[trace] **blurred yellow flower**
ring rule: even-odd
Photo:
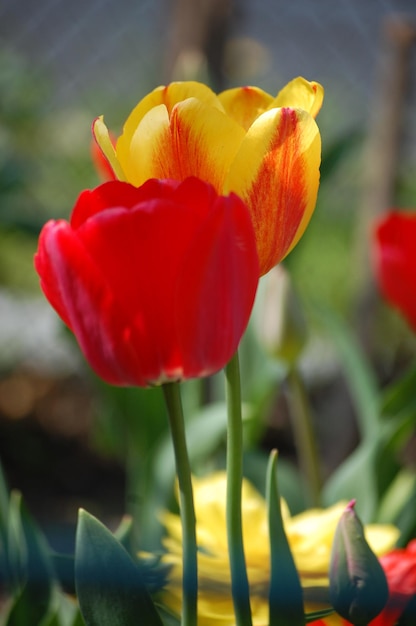
[[[264,274],[285,257],[300,239],[314,210],[318,191],[321,148],[320,134],[314,119],[321,107],[323,99],[323,87],[299,77],[290,82],[274,97],[256,87],[240,87],[226,90],[217,95],[206,85],[193,81],[175,82],[155,89],[144,97],[131,112],[124,125],[122,133],[114,146],[102,116],[96,119],[93,126],[94,136],[115,177],[139,186],[150,178],[166,178],[180,180],[190,176],[195,176],[213,185],[219,194],[235,192],[244,200],[250,211],[255,231],[260,264],[260,275]]]
[[[204,478],[193,478],[197,529],[199,581],[198,626],[235,626],[230,584],[226,531],[226,476],[224,472],[219,472]],[[305,611],[311,611],[320,603],[325,604],[330,554],[335,529],[347,503],[342,501],[326,509],[311,509],[292,517],[286,504],[282,501],[283,517],[286,532],[305,593]],[[242,496],[244,541],[254,626],[268,626],[269,548],[266,503],[264,499],[248,481],[244,479]],[[167,532],[164,542],[166,553],[163,558],[163,562],[171,565],[167,584],[162,593],[162,603],[177,615],[181,610],[182,550],[180,517],[165,511],[162,520]],[[379,556],[390,550],[398,539],[399,531],[391,525],[370,525],[365,528],[366,538],[374,552]],[[310,603],[309,598],[314,598],[314,604]]]

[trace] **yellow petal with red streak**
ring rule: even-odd
[[[153,108],[163,104],[167,109],[169,115],[176,104],[191,97],[195,97],[208,104],[222,110],[222,107],[215,93],[207,86],[201,83],[194,81],[173,82],[166,86],[160,86],[156,88],[144,97],[131,112],[124,125],[122,134],[119,138],[117,144],[117,152],[126,150],[126,146],[130,144],[131,139],[144,116]]]
[[[322,105],[324,96],[324,89],[319,83],[312,81],[308,81],[302,77],[297,77],[288,83],[277,95],[269,107],[269,108],[282,107],[302,108],[308,112],[314,117],[316,117]]]
[[[259,117],[250,128],[233,163],[224,186],[224,192],[234,191],[243,198],[250,210],[255,231],[260,263],[260,275],[264,274],[285,257],[301,237],[309,221],[315,207],[319,183],[319,169],[321,154],[321,146],[319,130],[312,116],[302,109],[283,108],[270,110]]]
[[[223,106],[227,114],[241,125],[246,131],[258,116],[267,110],[269,106],[273,101],[272,96],[257,87],[248,86],[229,89],[222,92],[217,96]]]
[[[126,177],[118,160],[116,151],[111,140],[107,126],[105,125],[103,116],[99,116],[93,121],[92,130],[94,138],[117,178],[122,181],[126,181]]]
[[[173,178],[173,176],[161,174],[162,171],[170,165],[164,160],[170,150],[169,116],[165,104],[160,104],[151,108],[140,121],[131,137],[124,135],[117,141],[117,156],[129,182],[138,187],[150,178]],[[153,148],[151,156],[149,155],[151,146]]]
[[[222,192],[225,177],[245,136],[244,130],[235,122],[219,110],[195,98],[189,98],[174,106],[169,117],[168,109],[163,104],[153,108],[145,115],[137,127],[130,141],[117,147],[117,154],[129,181],[138,186],[149,178],[172,178],[180,181],[189,176],[196,176],[214,185],[218,192]]]

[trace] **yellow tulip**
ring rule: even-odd
[[[226,473],[219,472],[204,478],[193,478],[197,527],[199,592],[198,603],[198,626],[235,626],[235,622],[231,592],[226,533]],[[311,611],[317,606],[309,603],[308,599],[318,587],[326,594],[329,585],[328,576],[331,548],[336,527],[347,503],[340,502],[326,509],[311,509],[292,517],[284,500],[282,505],[285,530],[301,580],[306,600],[305,611]],[[242,494],[243,533],[253,619],[253,626],[268,626],[269,546],[266,503],[264,499],[248,481],[244,479]],[[167,511],[162,517],[167,533],[164,542],[166,553],[162,560],[171,566],[166,586],[162,592],[161,600],[168,609],[179,615],[181,611],[182,548],[180,517]],[[365,528],[366,538],[373,551],[379,556],[389,551],[398,539],[399,531],[391,525],[370,525]]]
[[[126,120],[123,130],[114,147],[102,116],[96,119],[93,125],[94,136],[116,177],[140,187],[148,178],[167,178],[182,180],[189,176],[196,176],[212,184],[218,192],[227,194],[232,191],[240,195],[249,207],[256,234],[257,247],[260,261],[260,275],[264,274],[285,257],[300,239],[314,210],[318,191],[321,147],[319,131],[314,119],[322,105],[324,89],[318,84],[299,77],[289,83],[275,98],[256,87],[241,87],[227,90],[217,95],[205,85],[193,81],[172,83],[155,89],[141,100]]]

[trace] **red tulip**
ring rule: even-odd
[[[381,563],[387,578],[389,590],[389,598],[385,608],[376,619],[371,622],[371,626],[394,626],[401,615],[405,610],[412,597],[416,597],[416,539],[408,544],[407,548],[394,550],[380,558]]]
[[[76,337],[87,360],[98,375],[111,384],[145,386],[209,375],[223,367],[234,353],[248,322],[256,291],[259,270],[254,233],[248,210],[237,195],[219,196],[212,186],[194,177],[181,182],[150,180],[138,188],[120,181],[107,182],[91,191],[85,191],[79,196],[69,223],[63,220],[49,221],[41,232],[35,264],[46,297]]]
[[[416,213],[396,212],[391,212],[381,219],[376,226],[375,232],[374,249],[375,272],[380,289],[384,297],[391,305],[400,310],[414,330],[416,330],[416,249],[415,245],[416,237]]]

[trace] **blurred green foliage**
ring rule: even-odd
[[[10,49],[0,46],[0,91],[2,95],[0,102],[0,284],[19,291],[34,291],[38,289],[38,281],[33,268],[33,255],[36,249],[38,232],[48,217],[67,217],[81,188],[95,185],[98,181],[89,157],[90,121],[89,115],[82,109],[59,110],[50,106],[52,85],[39,69]]]

